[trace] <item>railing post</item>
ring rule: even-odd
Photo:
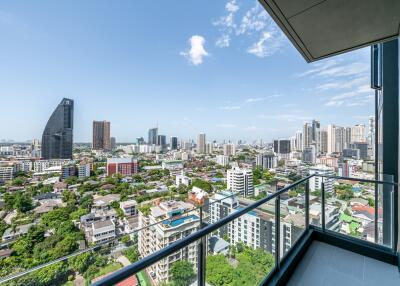
[[[309,182],[307,179],[305,186],[305,224],[307,231],[309,228],[309,223],[310,225],[309,218],[309,204],[310,206],[309,197]]]
[[[198,247],[198,286],[205,286],[205,272],[206,254],[207,256],[206,249],[206,245],[207,241],[206,240],[206,236],[205,236],[200,239],[200,241]],[[203,206],[200,206],[200,229],[204,227],[203,220]]]
[[[374,234],[374,241],[375,243],[379,243],[379,226],[378,222],[379,218],[379,211],[378,213],[379,201],[378,188],[379,188],[377,183],[375,183],[375,191],[374,198],[375,202],[374,207],[374,218],[375,220],[374,225],[375,229]],[[375,166],[377,166],[376,164]]]
[[[277,267],[277,269],[280,269],[280,195],[278,195],[275,200],[275,267]]]
[[[325,231],[325,184],[323,179],[322,177],[321,191],[321,215],[322,215],[321,219],[322,229],[324,233]]]

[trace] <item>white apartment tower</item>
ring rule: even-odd
[[[351,141],[352,143],[357,142],[366,142],[366,131],[365,133],[366,128],[364,124],[359,124],[352,127],[351,132]]]
[[[223,152],[225,156],[234,156],[236,153],[235,145],[231,143],[227,143],[229,144],[224,144],[223,147]]]
[[[139,229],[143,229],[138,233],[138,250],[143,258],[185,237],[198,230],[200,223],[199,217],[197,211],[189,211],[195,208],[193,204],[173,200],[162,202],[158,205],[150,208],[149,214],[139,211]],[[176,261],[185,260],[191,262],[197,269],[197,244],[195,243],[181,249],[164,259],[158,261],[147,269],[154,284],[157,285],[163,282],[167,282],[171,280],[171,267]]]
[[[253,178],[253,174],[251,169],[242,169],[237,167],[235,168],[231,168],[233,169],[227,171],[227,188],[234,192],[238,193],[242,196],[246,196],[245,197],[254,195]]]
[[[206,152],[206,134],[204,133],[199,133],[197,137],[197,152],[200,154],[205,154]]]

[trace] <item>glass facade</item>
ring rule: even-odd
[[[72,159],[73,131],[73,118],[74,104],[73,100],[64,98],[55,110],[48,121],[42,136],[42,159]]]

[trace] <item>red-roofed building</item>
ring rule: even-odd
[[[136,275],[134,275],[116,284],[116,286],[135,286],[139,285]]]

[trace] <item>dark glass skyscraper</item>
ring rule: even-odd
[[[153,145],[157,144],[158,134],[158,128],[153,128],[149,130],[148,135],[148,144]]]
[[[73,100],[64,98],[55,110],[48,121],[43,133],[42,138],[42,159],[72,159],[73,135],[73,120],[74,102]]]

